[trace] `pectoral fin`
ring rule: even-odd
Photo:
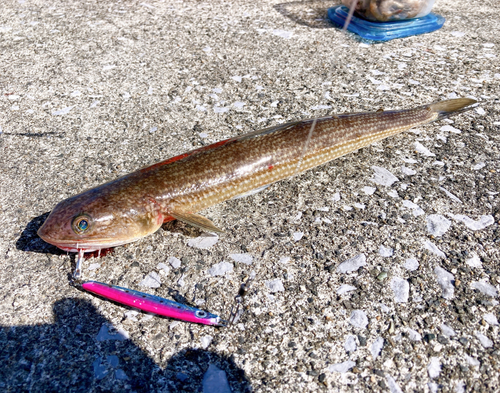
[[[193,213],[175,212],[169,212],[169,215],[180,221],[184,222],[191,225],[202,229],[209,232],[213,232],[224,233],[224,231],[216,227],[213,222],[206,218],[201,215]]]

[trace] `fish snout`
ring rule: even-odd
[[[54,245],[56,245],[56,240],[53,235],[53,231],[50,225],[49,225],[46,220],[43,225],[38,229],[37,234],[41,239],[47,243]]]
[[[50,214],[42,225],[37,232],[38,236],[44,241],[48,243],[53,245],[58,246],[58,242],[62,239],[67,237],[67,230],[64,225],[61,225],[60,221],[54,218],[52,214]]]
[[[47,241],[46,239],[48,239],[48,227],[46,224],[46,222],[45,221],[39,229],[38,228],[37,234],[42,240]]]

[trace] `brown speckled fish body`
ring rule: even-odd
[[[271,129],[267,132],[230,140],[220,146],[197,153],[175,162],[153,168],[148,179],[141,179],[147,171],[137,174],[135,182],[155,194],[155,198],[164,212],[186,211],[195,212],[322,164],[393,134],[398,133],[413,126],[423,124],[429,121],[432,114],[424,110],[402,113],[390,112],[347,115],[310,120]],[[306,152],[304,148],[314,122],[315,123]]]
[[[83,250],[89,251],[131,242],[157,230],[163,222],[177,218],[208,230],[217,228],[208,220],[194,213],[216,204],[267,185],[322,164],[392,135],[463,110],[475,101],[467,99],[456,99],[407,110],[349,114],[302,121],[269,128],[213,144],[137,171],[68,199],[57,205],[38,233],[46,241],[64,249],[72,251]],[[84,216],[84,231],[75,226],[81,221]]]

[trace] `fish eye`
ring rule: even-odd
[[[207,316],[207,312],[202,310],[199,310],[195,312],[195,315],[200,318],[203,318]]]
[[[84,233],[90,228],[91,224],[91,218],[87,215],[80,215],[73,220],[72,225],[73,230],[78,234],[82,234]]]

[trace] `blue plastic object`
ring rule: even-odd
[[[431,13],[423,17],[405,20],[386,22],[374,22],[359,18],[353,15],[347,30],[357,34],[365,39],[380,41],[386,41],[399,38],[431,32],[437,30],[443,26],[445,18],[436,14]],[[343,27],[348,15],[349,11],[347,7],[341,5],[328,9],[328,16],[331,22],[341,27]]]

